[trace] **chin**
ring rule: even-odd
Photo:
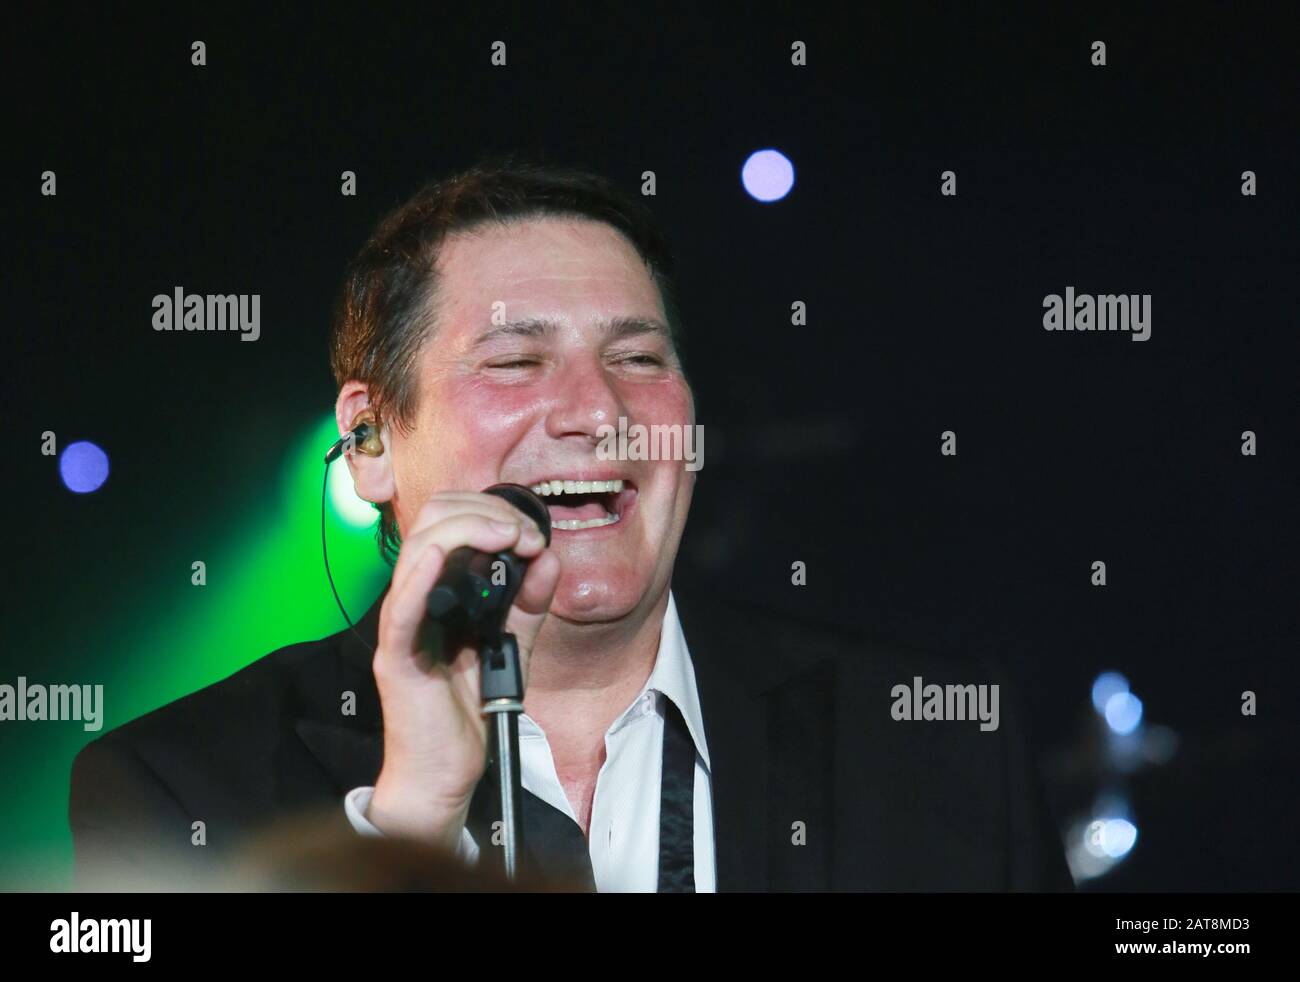
[[[589,570],[565,570],[561,575],[549,613],[566,620],[581,623],[596,623],[612,621],[625,617],[635,609],[649,587],[648,581]]]

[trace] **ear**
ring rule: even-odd
[[[379,504],[391,501],[395,494],[395,484],[390,451],[390,429],[385,421],[380,420],[381,428],[380,434],[386,451],[376,457],[349,452],[345,456],[358,496],[373,503]],[[364,383],[353,380],[344,384],[336,400],[336,420],[340,436],[345,436],[353,429],[353,422],[359,414],[369,406],[368,388]]]

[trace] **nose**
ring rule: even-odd
[[[597,357],[570,359],[561,371],[554,376],[556,388],[554,401],[548,414],[546,427],[548,435],[556,439],[579,438],[587,440],[594,446],[600,439],[599,429],[603,426],[617,427],[619,417],[629,415],[612,379]]]

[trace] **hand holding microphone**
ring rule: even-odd
[[[449,630],[493,637],[500,631],[504,617],[511,607],[525,576],[528,562],[513,550],[504,550],[491,554],[462,546],[449,555],[428,599],[429,616]],[[490,486],[483,493],[500,497],[532,521],[549,545],[551,534],[550,516],[546,505],[537,494],[522,485],[505,483]]]
[[[381,609],[378,641],[373,664],[384,720],[384,761],[366,817],[385,833],[408,835],[454,848],[459,840],[472,796],[486,766],[488,728],[482,716],[479,654],[473,643],[459,644],[455,650],[434,650],[439,641],[424,628],[431,610],[464,627],[504,613],[504,629],[516,637],[525,684],[532,647],[552,599],[560,573],[559,559],[547,549],[549,528],[544,504],[524,488],[496,486],[491,493],[443,492],[433,495],[420,511],[402,545],[389,590]],[[493,582],[493,562],[515,564],[505,571],[505,582]],[[519,491],[537,501],[534,506]],[[519,500],[525,511],[511,505]]]

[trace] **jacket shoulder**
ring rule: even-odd
[[[78,803],[103,798],[95,788],[114,782],[113,775],[128,772],[141,778],[135,785],[156,784],[185,808],[198,808],[218,793],[258,802],[271,794],[271,766],[286,744],[299,741],[292,731],[294,721],[305,716],[320,718],[331,709],[337,717],[340,690],[361,689],[366,679],[357,672],[345,672],[339,652],[339,634],[322,639],[292,644],[268,653],[230,675],[146,713],[99,736],[78,751],[72,765],[70,808],[77,810]]]
[[[915,675],[938,680],[1001,675],[1003,670],[993,662],[966,653],[923,648],[861,628],[834,624],[802,614],[729,597],[702,596],[699,592],[674,593],[689,648],[700,647],[703,656],[743,664],[745,672],[757,671],[776,680],[829,662],[836,669],[863,680],[887,678],[910,682]]]
[[[337,644],[336,635],[327,638],[287,645],[262,656],[223,678],[165,704],[109,731],[91,743],[105,742],[130,745],[138,751],[175,740],[184,733],[196,739],[209,738],[217,739],[252,728],[257,729],[276,714],[299,685],[303,676],[323,668]]]
[[[79,750],[71,767],[68,817],[74,840],[78,881],[114,882],[125,877],[199,871],[276,811],[329,791],[323,775],[313,778],[314,763],[294,731],[294,721],[305,715],[322,716],[327,705],[338,715],[338,685],[359,684],[342,678],[337,636],[288,645],[263,656],[222,679],[153,710],[98,737]],[[205,827],[209,849],[197,850],[190,839],[199,820]]]

